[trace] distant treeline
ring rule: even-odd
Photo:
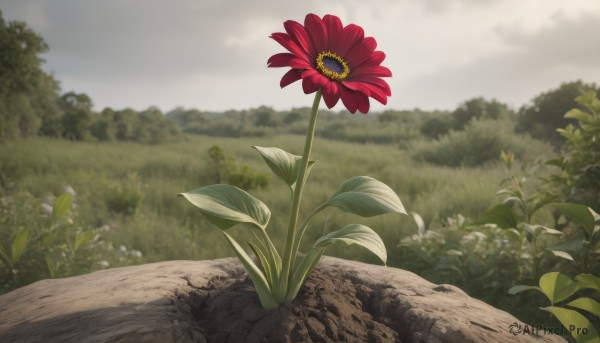
[[[267,107],[238,111],[228,111],[220,113],[204,112],[194,109],[177,108],[164,115],[159,109],[151,107],[143,111],[105,109],[98,113],[93,110],[93,102],[89,96],[83,93],[69,92],[61,95],[58,81],[41,69],[42,59],[39,55],[49,49],[43,38],[34,32],[23,22],[5,22],[0,12],[0,101],[0,142],[22,137],[41,135],[66,138],[72,140],[127,140],[153,144],[182,138],[181,131],[194,134],[232,137],[257,136],[286,133],[305,134],[309,108],[300,108],[279,112]],[[388,110],[378,113],[352,115],[346,111],[321,111],[317,133],[320,137],[364,143],[389,144],[403,144],[417,140],[445,141],[472,127],[479,126],[477,135],[485,136],[488,131],[494,133],[494,126],[517,133],[525,133],[559,147],[565,140],[555,131],[573,121],[563,117],[567,110],[577,106],[574,100],[576,96],[589,89],[599,89],[596,85],[576,81],[561,84],[559,88],[538,95],[528,104],[516,110],[496,100],[488,100],[480,97],[467,100],[452,111]],[[484,125],[475,122],[494,122]]]

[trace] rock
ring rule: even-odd
[[[0,342],[188,342],[235,341],[258,342],[265,340],[303,342],[319,341],[378,342],[500,342],[517,340],[521,342],[564,342],[561,336],[518,333],[514,335],[509,330],[523,324],[509,314],[470,297],[454,286],[433,284],[412,273],[403,270],[328,257],[324,257],[305,285],[297,300],[292,305],[268,312],[260,308],[257,297],[239,262],[232,258],[209,261],[171,261],[105,270],[75,277],[40,281],[0,296]]]

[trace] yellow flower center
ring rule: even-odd
[[[347,63],[341,57],[334,53],[329,51],[321,53],[317,56],[316,63],[316,68],[325,76],[334,81],[339,81],[344,79],[350,74],[350,69]]]

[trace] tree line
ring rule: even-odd
[[[61,95],[59,83],[51,74],[45,72],[41,67],[44,60],[39,56],[50,49],[43,38],[28,27],[24,22],[17,21],[5,22],[0,11],[0,99],[0,142],[22,137],[41,136],[61,137],[72,140],[128,140],[146,143],[158,143],[180,138],[180,131],[172,121],[167,120],[159,109],[153,108],[138,112],[131,109],[117,110],[106,108],[98,114],[93,109],[93,103],[90,97],[84,93],[68,92]]]
[[[281,112],[265,106],[241,111],[207,112],[179,107],[165,114],[153,106],[143,111],[105,109],[98,113],[93,111],[93,103],[90,97],[83,93],[69,92],[61,95],[58,81],[50,74],[43,71],[41,67],[43,60],[40,55],[49,49],[42,37],[19,21],[5,22],[0,11],[0,107],[0,141],[39,135],[65,138],[72,140],[127,140],[148,143],[157,143],[181,138],[181,131],[193,134],[233,137],[248,136],[261,136],[278,133],[304,134],[309,108],[297,108]],[[576,122],[563,116],[572,107],[582,107],[573,100],[579,95],[589,90],[600,91],[598,85],[575,81],[561,84],[558,88],[540,94],[517,110],[497,100],[478,97],[465,101],[452,111],[390,110],[368,115],[353,115],[345,111],[322,111],[318,135],[327,138],[365,143],[401,144],[419,139],[441,140],[454,133],[463,131],[476,121],[495,121],[511,128],[516,133],[522,133],[550,143],[559,149],[566,140],[555,130]],[[386,122],[384,128],[376,122]],[[356,120],[346,120],[350,115]]]

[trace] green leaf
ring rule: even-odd
[[[53,203],[53,219],[58,220],[65,216],[72,205],[72,193],[64,193],[55,199]]]
[[[262,272],[253,262],[244,250],[231,236],[224,231],[222,232],[247,271],[252,281],[259,296],[259,299],[263,308],[268,309],[275,309],[279,307],[279,305],[274,299],[272,295],[271,290],[265,276]]]
[[[12,269],[12,262],[7,253],[3,245],[0,242],[0,256]]]
[[[368,227],[360,224],[351,224],[339,230],[330,233],[318,239],[313,246],[316,248],[324,248],[333,244],[342,243],[347,245],[356,244],[364,247],[373,253],[385,264],[387,261],[387,254],[385,246],[383,242],[377,233]]]
[[[584,205],[572,203],[552,203],[551,205],[559,210],[568,218],[574,221],[583,227],[589,238],[592,236],[595,224],[594,216],[588,207]]]
[[[579,285],[579,289],[594,289],[600,292],[600,277],[590,274],[580,274],[575,277],[575,278]]]
[[[598,317],[600,317],[600,303],[593,299],[586,297],[582,297],[574,300],[568,303],[567,305],[573,307],[581,309],[591,313]]]
[[[573,119],[575,119],[583,122],[586,123],[592,120],[593,118],[589,113],[581,111],[582,110],[576,109],[571,109],[571,110],[567,112],[564,116],[564,118]]]
[[[273,282],[271,270],[273,270],[272,269],[265,255],[261,249],[255,244],[251,242],[247,242],[250,247],[261,264],[267,281],[270,288],[271,287],[273,286],[272,280]]]
[[[12,243],[11,248],[11,255],[12,265],[14,266],[18,261],[24,252],[27,242],[29,232],[27,229],[23,229],[17,234]]]
[[[576,236],[568,241],[548,248],[546,249],[553,251],[578,251],[583,247],[584,241],[582,237]]]
[[[513,228],[517,228],[517,221],[512,210],[512,206],[505,204],[498,204],[489,209],[480,216],[473,224],[477,225],[490,224],[494,224],[503,229]]]
[[[508,291],[509,294],[514,295],[526,290],[536,290],[542,293],[543,293],[541,289],[539,287],[535,286],[520,285],[516,285],[516,286],[511,287]]]
[[[597,331],[589,320],[577,311],[553,306],[549,306],[541,309],[553,314],[571,334],[577,343],[599,342]]]
[[[542,275],[539,281],[540,288],[541,288],[543,293],[547,296],[551,303],[553,305],[561,301],[566,299],[575,293],[579,289],[578,284],[566,275],[559,272],[550,272]]]
[[[426,228],[425,223],[423,219],[418,213],[414,212],[411,211],[410,213],[413,218],[413,219],[417,225],[418,231],[418,235],[420,236],[424,236],[426,232]]]
[[[322,247],[321,248],[313,247],[309,251],[304,257],[300,264],[296,266],[293,272],[292,278],[289,284],[289,289],[285,299],[286,303],[291,301],[295,299],[302,285],[306,279],[310,274],[317,264],[326,249]]]
[[[75,239],[74,250],[77,251],[80,247],[84,245],[94,238],[96,235],[96,233],[92,231],[88,231],[86,232],[80,233],[76,235]]]
[[[294,190],[298,175],[302,156],[294,155],[275,147],[267,147],[253,146],[261,155],[274,174],[280,178],[289,186],[292,191]],[[309,161],[306,175],[308,175],[313,165],[318,161]]]
[[[369,217],[387,213],[400,213],[407,214],[399,198],[390,187],[375,179],[367,176],[357,176],[345,182],[338,188],[334,194],[323,206],[334,206],[350,213],[365,217]]]
[[[571,254],[568,253],[564,251],[556,251],[549,249],[548,249],[553,255],[570,261],[575,262],[575,261]]]
[[[48,270],[51,278],[55,278],[57,274],[57,266],[54,261],[52,257],[49,255],[45,255],[45,259]]]
[[[263,230],[264,230],[270,218],[271,213],[267,206],[259,200],[246,192],[234,186],[222,184],[216,184],[203,187],[187,193],[182,193],[179,195],[184,197],[199,209],[207,219],[221,229],[227,229],[239,223],[247,223],[252,224]]]

